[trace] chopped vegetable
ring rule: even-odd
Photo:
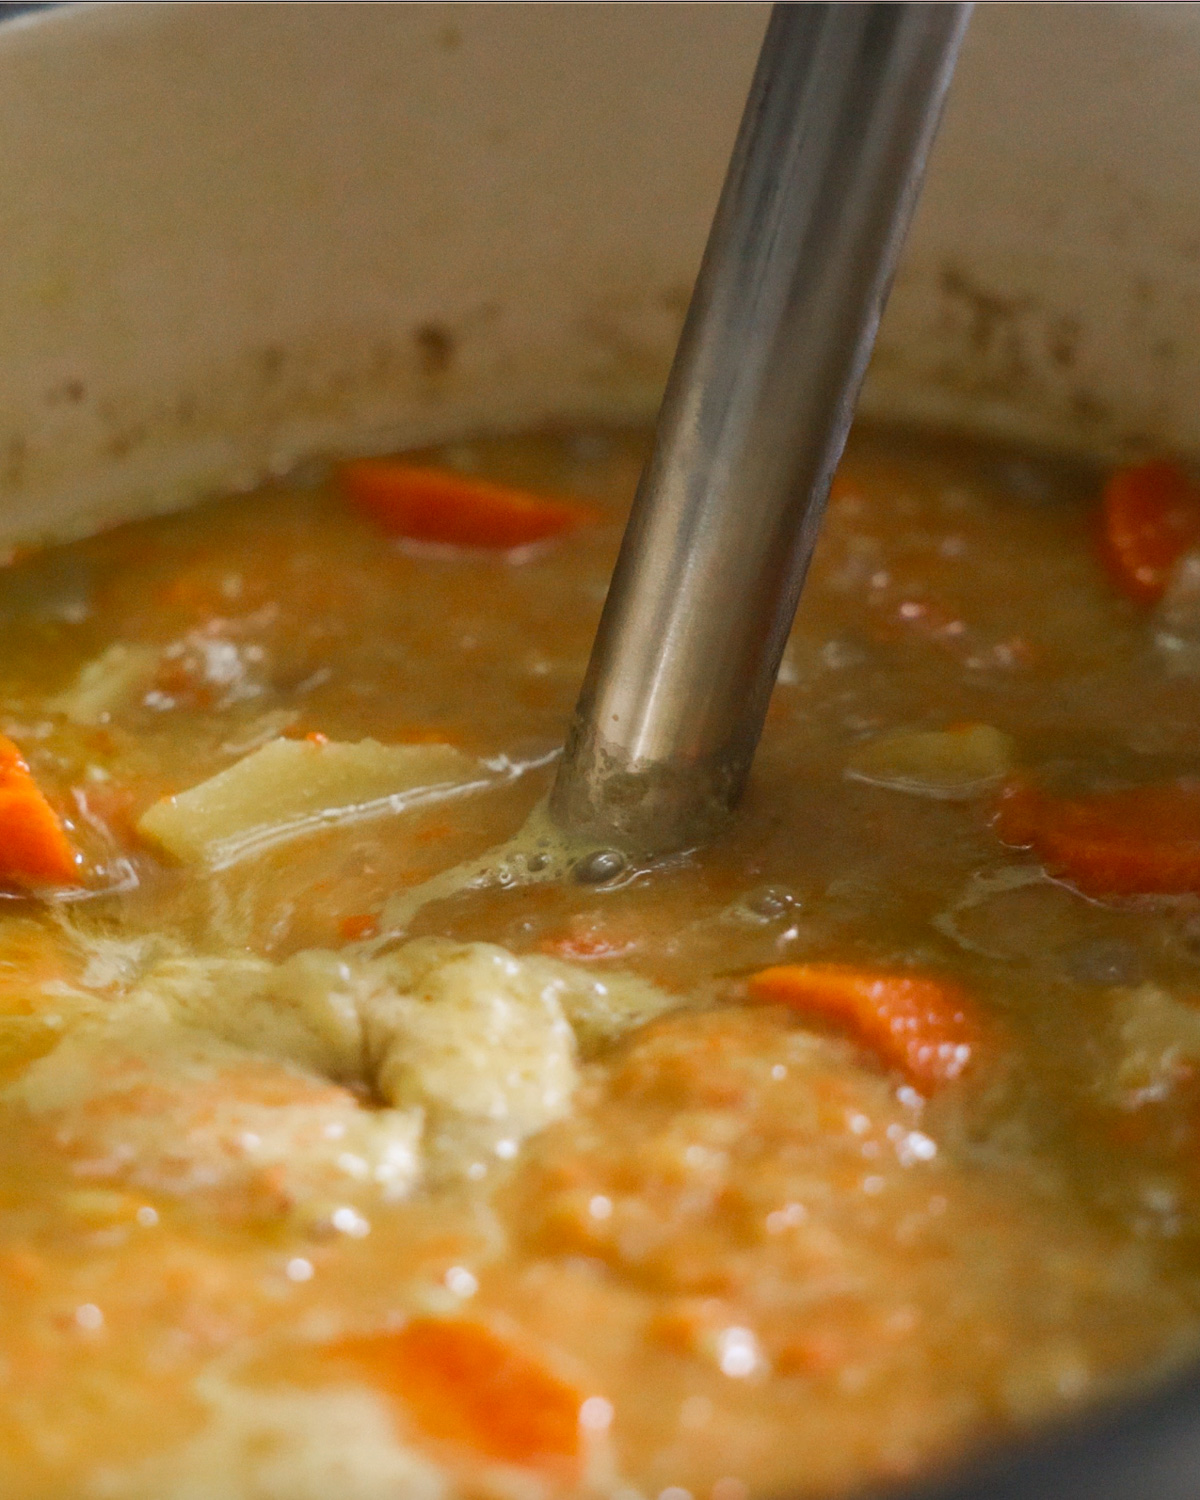
[[[816,962],[772,967],[753,975],[748,985],[754,999],[782,1004],[791,1009],[843,1023],[888,1066],[899,1068],[919,1087],[935,1087],[961,1075],[976,1054],[981,1030],[968,995],[954,982],[946,978],[864,969],[848,964]]]
[[[391,535],[464,547],[502,550],[515,549],[562,534],[597,519],[594,510],[578,503],[551,499],[450,471],[417,466],[395,460],[362,460],[346,464],[341,471],[341,484],[353,504]]]
[[[943,731],[911,732],[883,736],[857,748],[848,761],[846,775],[851,778],[891,789],[944,800],[967,800],[996,785],[1011,770],[1013,751],[1012,739],[988,724],[977,723],[954,726]]]
[[[479,1322],[417,1317],[398,1332],[345,1339],[330,1348],[331,1355],[357,1365],[369,1378],[401,1401],[412,1420],[433,1438],[462,1443],[489,1457],[513,1464],[528,1465],[579,1457],[582,1393],[517,1345]]]
[[[66,885],[79,883],[78,856],[61,822],[35,781],[17,746],[7,738],[0,735],[0,880],[27,886]]]
[[[389,813],[400,813],[445,797],[484,788],[490,780],[479,762],[448,745],[384,745],[372,740],[342,743],[281,738],[269,743],[198,786],[153,804],[136,825],[141,835],[180,860],[219,868],[287,839],[321,828]]]
[[[159,660],[160,652],[156,647],[118,642],[112,644],[82,668],[74,682],[62,693],[49,700],[48,707],[83,725],[95,725],[107,722],[113,712],[122,708],[136,690],[149,684]]]
[[[1181,556],[1200,541],[1200,491],[1174,463],[1157,461],[1118,470],[1109,480],[1102,499],[1102,532],[1104,557],[1118,586],[1134,600],[1146,605],[1156,603],[1165,591],[1172,569]]]
[[[1008,783],[1001,796],[994,826],[1003,843],[1033,849],[1049,871],[1091,896],[1200,893],[1200,781],[1184,780],[1068,799],[1051,796],[1022,778]]]

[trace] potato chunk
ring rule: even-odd
[[[848,762],[846,772],[849,778],[904,792],[944,800],[967,800],[995,786],[1012,768],[1013,746],[1010,738],[992,726],[976,722],[940,731],[904,732],[879,737],[855,749]]]
[[[407,810],[442,798],[484,788],[490,779],[479,762],[450,746],[434,744],[387,746],[372,740],[345,743],[280,739],[265,745],[201,784],[155,803],[137,823],[141,835],[181,861],[219,869],[283,841],[320,828]]]

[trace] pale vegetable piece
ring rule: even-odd
[[[1101,1089],[1110,1095],[1109,1102],[1127,1110],[1166,1100],[1179,1085],[1189,1083],[1200,1064],[1200,1007],[1185,1003],[1152,982],[1118,990],[1114,997],[1115,1067]]]
[[[387,746],[372,740],[344,743],[281,738],[269,743],[203,783],[153,804],[136,825],[141,835],[181,861],[219,869],[289,839],[323,828],[391,814],[488,787],[493,779],[478,761],[448,745],[432,744]]]
[[[84,666],[74,682],[60,694],[48,701],[48,707],[83,725],[95,725],[107,722],[113,713],[121,709],[135,693],[150,681],[158,664],[160,652],[156,647],[118,642],[109,646],[97,657]]]
[[[419,938],[376,963],[387,973],[392,993],[378,991],[369,1002],[364,1017],[368,1053],[379,1092],[394,1106],[423,1108],[437,1149],[486,1150],[510,1157],[521,1140],[565,1114],[578,1080],[575,1039],[559,999],[560,983],[541,969],[492,944]]]
[[[196,1381],[196,1390],[205,1418],[195,1434],[128,1468],[111,1470],[103,1493],[120,1500],[334,1500],[443,1500],[451,1486],[442,1471],[431,1461],[400,1443],[394,1413],[385,1397],[361,1385],[312,1390],[230,1383],[224,1375],[204,1374]]]
[[[988,724],[969,724],[939,731],[910,731],[882,736],[855,749],[848,762],[845,774],[850,778],[886,788],[942,800],[967,800],[991,789],[1013,769],[1014,747],[1011,738]]]

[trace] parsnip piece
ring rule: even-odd
[[[967,800],[991,789],[1012,769],[1014,745],[1009,737],[988,724],[969,724],[941,731],[915,731],[886,735],[857,748],[848,761],[846,774],[849,778],[916,795],[943,800]]]
[[[48,707],[83,725],[95,725],[107,722],[113,712],[124,706],[136,689],[146,685],[154,672],[160,653],[156,647],[116,642],[82,668],[75,681],[60,694],[49,700]]]
[[[479,762],[448,745],[384,745],[372,740],[348,743],[277,739],[195,787],[155,803],[138,822],[141,835],[181,861],[219,869],[289,839],[322,828],[405,811],[437,800],[483,789],[493,779]]]

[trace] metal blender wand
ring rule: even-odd
[[[654,855],[698,844],[713,833],[744,788],[819,526],[971,7],[954,4],[782,4],[774,6],[659,416],[653,449],[637,493],[550,803],[552,818],[566,833],[634,855]]]

